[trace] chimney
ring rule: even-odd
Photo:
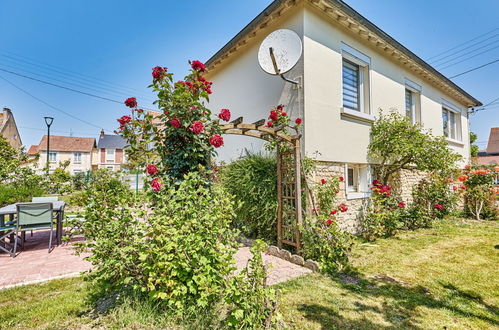
[[[103,129],[101,129],[100,135],[100,139],[102,139],[104,137],[105,133]]]

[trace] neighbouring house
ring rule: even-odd
[[[285,105],[286,112],[293,118],[303,118],[302,139],[302,153],[317,160],[317,169],[312,178],[313,182],[332,176],[344,176],[339,198],[348,203],[350,210],[342,215],[342,227],[351,231],[358,231],[358,214],[370,192],[372,162],[368,157],[371,124],[382,109],[386,111],[393,109],[408,116],[413,122],[418,122],[435,134],[446,136],[450,147],[463,156],[460,166],[470,161],[468,108],[480,106],[480,102],[341,0],[275,0],[261,13],[206,62],[208,79],[213,81],[214,94],[210,96],[209,106],[214,111],[229,107],[234,117],[244,116],[244,122],[252,122],[268,117],[269,109],[279,104]],[[298,34],[303,44],[303,56],[285,77],[300,82],[295,86],[276,76],[267,75],[259,66],[258,53],[260,44],[267,35],[278,29],[290,29]],[[260,150],[263,141],[242,136],[225,135],[225,146],[218,156],[225,160],[234,159],[246,149]],[[410,200],[412,187],[421,177],[407,170],[395,179],[405,200]]]
[[[11,145],[13,147],[17,149],[21,149],[22,144],[19,132],[11,110],[8,108],[3,108],[3,110],[0,114],[0,133]]]
[[[92,165],[93,169],[101,169],[106,168],[113,171],[117,171],[121,170],[123,166],[126,162],[126,154],[124,149],[127,143],[125,139],[120,136],[116,135],[110,135],[106,134],[102,129],[97,143],[97,148],[94,152],[94,157]]]
[[[499,164],[499,127],[490,128],[490,132],[486,150],[484,151],[479,151],[478,156],[474,160],[477,164],[486,165],[492,165]]]
[[[59,167],[59,163],[69,161],[69,165],[66,170],[72,175],[79,173],[85,173],[92,169],[92,152],[96,145],[94,138],[59,136],[50,136],[50,141],[48,157],[49,157],[49,172],[52,172],[55,168]],[[37,146],[33,145],[28,149],[28,156],[33,157],[39,155],[37,162],[32,163],[41,174],[47,163],[47,137],[45,134]]]

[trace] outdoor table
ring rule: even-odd
[[[56,228],[57,238],[57,244],[60,245],[62,241],[62,224],[64,213],[63,215],[65,203],[64,201],[52,201],[53,209],[57,214],[57,224]],[[17,203],[11,204],[0,208],[0,226],[5,226],[5,216],[8,215],[10,221],[14,220],[14,216],[17,212],[17,204],[30,204],[28,203]]]

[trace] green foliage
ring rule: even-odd
[[[463,170],[463,174],[459,179],[463,182],[465,206],[465,210],[469,216],[471,216],[478,220],[485,219],[496,219],[498,216],[498,212],[495,199],[498,191],[494,184],[496,175],[499,171],[499,167],[492,168],[488,168],[485,166],[478,166],[474,167],[469,167]]]
[[[322,272],[330,274],[333,274],[346,268],[349,263],[349,254],[352,244],[351,235],[345,232],[341,231],[336,220],[336,216],[337,212],[346,212],[348,209],[345,204],[336,205],[336,196],[339,191],[339,184],[340,180],[337,176],[329,180],[322,180],[320,185],[317,186],[316,191],[318,209],[313,210],[313,215],[304,219],[301,231],[303,246],[303,250],[302,254],[304,258],[318,261]]]
[[[0,134],[0,183],[10,178],[16,170],[20,165],[21,161],[24,160],[20,152],[11,146],[9,142]]]
[[[395,112],[386,115],[381,113],[379,118],[373,124],[371,130],[371,141],[369,145],[369,156],[378,161],[379,165],[377,169],[379,171],[378,176],[383,183],[387,184],[391,175],[403,169],[415,169],[430,172],[438,172],[445,175],[451,172],[455,167],[455,163],[460,157],[459,155],[448,148],[448,144],[444,136],[435,136],[428,132],[424,132],[419,124],[412,124],[407,117],[401,115]]]
[[[426,214],[434,218],[441,218],[454,212],[458,201],[458,194],[450,189],[450,184],[453,180],[450,178],[437,173],[431,175],[426,178],[421,180],[418,184],[413,187],[413,193],[412,193],[415,206],[420,208],[425,211]],[[442,205],[442,209],[439,209],[438,205]]]
[[[72,188],[71,181],[71,175],[66,169],[69,164],[60,163],[60,167],[56,168],[50,175],[49,181],[50,183],[50,189],[51,193],[63,195],[67,193],[71,192]]]
[[[472,132],[470,132],[470,151],[471,157],[477,157],[478,155],[479,149],[478,145],[474,144],[475,141],[476,143],[477,138],[478,138],[476,134]]]
[[[77,173],[75,173],[71,178],[71,184],[73,189],[78,191],[84,189],[84,187],[87,181],[87,176],[85,173],[81,172]]]
[[[276,160],[275,155],[253,154],[246,152],[246,156],[240,159],[236,160],[220,169],[220,179],[224,188],[239,202],[235,210],[236,216],[235,226],[243,232],[246,236],[265,239],[270,242],[274,242],[277,228],[277,187]]]
[[[44,195],[46,191],[41,187],[32,187],[14,184],[0,184],[0,207],[10,204],[21,202],[26,202],[31,201],[31,197],[38,196]]]
[[[401,219],[403,223],[405,229],[414,230],[420,228],[430,228],[433,226],[434,216],[433,218],[427,209],[416,205],[411,205],[403,215]]]

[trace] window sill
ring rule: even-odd
[[[464,147],[464,143],[461,141],[446,137],[447,142],[449,142],[449,143],[463,147]]]
[[[347,200],[359,199],[368,198],[371,196],[371,192],[347,192],[346,196],[347,198]]]
[[[341,115],[343,116],[361,120],[369,122],[371,122],[375,121],[376,118],[373,115],[365,113],[358,111],[347,109],[343,107],[341,109]]]

